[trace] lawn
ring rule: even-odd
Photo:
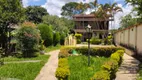
[[[48,52],[62,48],[61,47],[61,45],[56,45],[58,46],[51,46],[46,48],[45,51],[46,52]]]
[[[28,58],[23,58],[11,57],[5,57],[4,60],[5,62],[18,61],[22,61],[35,60],[48,60],[46,59],[50,56],[46,55],[39,55],[38,57]]]
[[[96,72],[100,70],[102,65],[105,61],[109,60],[109,58],[101,57],[91,57],[90,63],[91,61],[91,65],[92,66],[88,67],[88,57],[86,56],[81,55],[83,56],[72,56],[68,57],[68,60],[70,68],[70,74],[71,72],[69,79],[70,80],[90,80],[90,79],[94,74]]]
[[[12,58],[14,57],[5,58],[5,61],[11,61],[9,60],[13,61],[17,61],[32,60],[41,60],[40,62],[30,63],[12,63],[6,64],[0,67],[0,77],[7,78],[16,78],[22,80],[34,80],[35,78],[38,74],[41,69],[47,61],[49,57],[49,55],[41,55],[35,58],[24,58],[26,59],[22,58]]]

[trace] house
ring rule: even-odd
[[[87,33],[85,29],[86,29],[88,24],[89,25],[91,26],[91,35],[92,37],[96,37],[102,39],[106,37],[107,34],[108,36],[109,25],[109,21],[113,21],[113,19],[111,18],[104,18],[106,19],[100,18],[96,18],[94,14],[77,14],[73,16],[73,20],[75,21],[75,28],[74,29],[75,33],[78,33],[84,35],[82,37],[82,41],[86,41],[88,35],[87,34]]]

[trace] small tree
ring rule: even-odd
[[[60,36],[60,45],[64,45],[65,37],[66,37],[64,33],[63,32]]]
[[[44,41],[44,43],[43,44],[47,47],[52,45],[53,41],[53,32],[51,24],[50,26],[49,26],[45,24],[42,23],[38,25],[38,28],[40,31],[41,36]]]
[[[40,35],[38,30],[34,27],[28,26],[22,26],[19,30],[17,34],[18,39],[17,37],[19,44],[19,46],[22,52],[23,57],[32,57],[36,56],[35,53],[37,49],[38,44],[40,39]]]
[[[60,43],[60,36],[59,32],[57,32],[54,34],[54,38],[53,42],[54,46],[55,46]]]

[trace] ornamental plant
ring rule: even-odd
[[[52,46],[53,42],[53,33],[52,26],[50,25],[44,24],[42,23],[38,25],[38,28],[40,31],[41,36],[44,41],[44,43],[43,43],[46,47],[51,46]]]
[[[38,30],[34,27],[30,26],[32,25],[27,26],[29,25],[24,25],[26,26],[23,26],[18,30],[17,37],[19,45],[18,46],[22,52],[22,56],[25,57],[33,57],[37,55],[35,53],[38,49],[38,47],[37,47],[39,43],[40,38],[40,34]]]
[[[75,36],[77,40],[77,44],[80,44],[81,42],[82,34],[77,34],[79,33],[75,34]]]

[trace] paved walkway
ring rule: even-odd
[[[124,54],[123,59],[125,60],[123,62],[117,73],[116,73],[116,79],[115,80],[136,80],[137,77],[138,65],[139,65],[139,61],[132,57],[126,54]],[[128,51],[126,51],[127,53]],[[130,51],[129,52],[130,52]],[[131,53],[130,53],[131,54]]]
[[[57,80],[55,76],[55,72],[57,67],[58,67],[58,56],[59,50],[56,50],[48,53],[47,54],[51,55],[48,61],[41,70],[39,75],[37,76],[35,80]]]

